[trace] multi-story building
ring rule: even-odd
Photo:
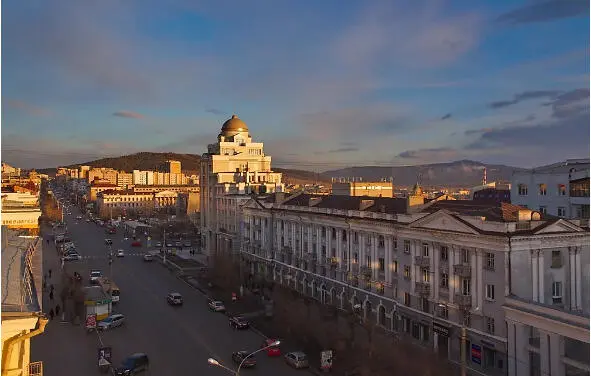
[[[179,193],[172,191],[168,191],[164,190],[166,191],[161,191],[153,194],[154,200],[154,204],[156,209],[171,208],[176,208],[177,200]]]
[[[20,176],[21,174],[21,168],[14,167],[2,161],[1,166],[1,173],[2,175],[15,176]]]
[[[105,169],[103,172],[103,179],[108,181],[112,184],[118,184],[118,176],[119,172],[117,170],[109,169]]]
[[[98,194],[105,191],[116,190],[121,190],[121,188],[115,184],[94,181],[87,187],[88,191],[86,196],[87,196],[89,201],[96,201],[97,199]]]
[[[589,170],[590,164],[589,159],[574,159],[528,170],[515,172],[512,177],[511,192],[512,203],[523,206],[559,217],[566,218],[576,218],[589,219]]]
[[[41,215],[41,211],[39,205],[38,191],[36,194],[28,193],[2,193],[2,203],[1,214],[2,226],[12,229],[19,229],[28,231],[32,235],[37,235],[39,231],[39,218]]]
[[[581,252],[589,253],[589,233],[574,223],[561,219],[546,219],[538,212],[506,203],[463,200],[433,200],[426,203],[416,186],[408,198],[383,198],[297,194],[288,197],[278,194],[263,199],[253,198],[241,208],[243,215],[241,250],[251,274],[288,286],[321,301],[348,310],[355,306],[362,306],[362,316],[387,330],[404,333],[416,343],[431,347],[438,353],[454,362],[460,362],[462,345],[467,350],[466,367],[487,375],[506,375],[512,355],[508,350],[508,335],[503,308],[517,272],[512,263],[530,252],[567,252],[568,247],[580,247]]]
[[[166,172],[170,173],[171,174],[181,174],[182,172],[181,167],[181,163],[180,161],[172,160],[167,160],[166,163]]]
[[[43,314],[41,294],[42,276],[41,238],[36,237],[22,236],[19,231],[9,229],[2,225],[2,305],[1,309],[2,333],[2,375],[42,376],[42,362],[31,362],[30,355],[30,342],[31,338],[44,332],[45,327],[48,321]]]
[[[91,167],[89,166],[84,165],[79,167],[79,178],[82,179],[87,179],[88,173],[89,172]]]
[[[387,197],[394,197],[392,182],[368,182],[356,181],[338,182],[336,181],[332,183],[332,195],[358,196]]]
[[[155,193],[164,191],[181,192],[199,192],[200,188],[199,186],[191,185],[160,185],[138,186],[137,185],[133,187],[133,191],[137,193]]]
[[[208,145],[208,152],[202,155],[200,170],[200,193],[201,215],[200,222],[202,238],[202,245],[206,251],[215,250],[220,241],[220,236],[227,238],[226,233],[218,232],[219,226],[217,222],[218,208],[218,197],[228,194],[232,190],[231,186],[242,184],[245,188],[245,195],[257,190],[261,192],[269,192],[282,191],[281,173],[276,173],[271,170],[271,157],[264,154],[263,143],[253,143],[247,124],[234,115],[224,123],[216,143]]]
[[[118,191],[111,190],[100,192],[97,197],[97,209],[100,216],[105,217],[113,217],[121,211],[125,212],[129,211],[140,212],[147,212],[154,209],[154,194],[148,193],[136,193],[132,191]]]
[[[117,176],[117,186],[118,186],[125,189],[131,188],[133,184],[133,173],[128,173],[121,171],[120,171]]]
[[[474,200],[484,200],[502,202],[506,202],[511,203],[510,189],[486,188],[474,191],[472,198]]]
[[[588,375],[590,358],[589,303],[589,233],[574,224],[563,220],[545,226],[542,231],[547,234],[538,247],[523,247],[527,244],[514,244],[510,254],[510,263],[509,294],[505,298],[504,308],[507,325],[509,365],[508,374],[512,376],[527,375],[548,375],[563,376]]]
[[[133,173],[132,171],[133,176],[132,180],[134,185],[151,185],[155,184],[154,182],[154,178],[155,172],[153,171],[133,170]]]

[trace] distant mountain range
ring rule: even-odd
[[[513,172],[524,170],[519,168],[502,165],[492,165],[470,160],[463,160],[454,162],[409,166],[383,167],[377,166],[351,167],[328,171],[319,174],[303,170],[277,168],[273,169],[284,174],[284,181],[289,184],[316,183],[325,183],[330,182],[332,178],[360,178],[364,181],[378,181],[392,177],[396,186],[412,186],[418,181],[424,186],[466,187],[477,185],[482,181],[484,167],[486,168],[488,181],[511,180]],[[166,160],[177,160],[181,162],[183,172],[190,174],[198,174],[201,156],[194,154],[139,152],[135,154],[117,157],[104,158],[84,163],[67,166],[71,168],[86,165],[94,167],[108,167],[129,172],[135,169],[142,170],[153,170],[162,171]],[[46,173],[55,173],[55,169],[37,170]]]

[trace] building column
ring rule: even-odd
[[[549,341],[549,333],[545,331],[539,330],[540,342],[540,349],[539,347],[540,355],[540,375],[550,375],[550,368],[551,360],[550,358],[552,349],[551,349]]]
[[[575,247],[575,269],[576,303],[576,309],[583,309],[582,298],[582,287],[583,287],[581,279],[582,277],[582,268],[581,251],[581,247]]]
[[[540,303],[544,303],[545,298],[544,275],[544,252],[540,250],[539,249],[538,258],[538,274],[539,288],[538,286],[539,301]]]
[[[434,332],[433,333],[433,349],[436,354],[438,351],[438,333]]]
[[[453,304],[455,297],[455,288],[457,285],[457,278],[454,272],[453,267],[459,260],[456,247],[452,245],[448,249],[448,260],[449,264],[448,275],[449,302]]]
[[[532,295],[533,299],[535,302],[539,302],[539,284],[538,279],[539,281],[538,270],[538,251],[536,250],[532,250],[531,253],[532,282],[533,288]]]
[[[529,375],[529,356],[527,348],[528,344],[528,336],[526,332],[526,326],[522,324],[508,320],[507,319],[508,327],[508,376],[516,376]]]
[[[359,268],[364,265],[365,261],[365,257],[366,237],[365,233],[359,233],[359,250],[358,254],[359,262],[358,261]]]
[[[411,251],[410,255],[411,259],[411,281],[410,294],[413,295],[415,294],[416,274],[417,265],[414,262],[414,257],[418,254],[417,249],[421,247],[416,245],[420,244],[419,243],[419,242],[415,240],[411,240]]]
[[[432,242],[432,257],[434,268],[433,279],[434,279],[432,284],[433,288],[431,290],[431,298],[438,302],[439,296],[439,283],[440,277],[439,262],[440,258],[436,249],[436,244]],[[436,343],[437,336],[436,332],[434,339]]]
[[[385,237],[385,254],[384,258],[385,268],[385,281],[387,285],[391,285],[392,261],[392,240],[390,236],[386,236],[388,237]]]
[[[378,249],[377,251],[378,243],[378,235],[376,234],[372,234],[371,258],[371,262],[370,264],[372,272],[372,280],[378,280],[378,268],[374,267],[373,267],[378,261]]]
[[[477,253],[476,249],[473,249],[468,251],[472,254],[470,254],[471,275],[470,290],[472,307],[482,307],[477,304],[479,304],[478,297],[479,293],[478,288],[478,283],[477,276],[479,276],[477,268]]]

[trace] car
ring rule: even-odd
[[[125,323],[125,316],[122,314],[113,314],[98,323],[97,326],[99,330],[106,330],[121,326]]]
[[[247,351],[239,351],[232,353],[232,360],[237,364],[242,364],[242,368],[248,368],[256,366],[256,359],[253,355],[249,356],[247,355],[251,354]]]
[[[112,245],[113,243],[112,239],[107,239],[109,238],[105,239],[105,244],[108,245]]]
[[[131,243],[131,246],[134,247],[141,247],[142,245],[140,241],[135,241]]]
[[[184,247],[191,247],[191,242],[189,241],[185,241],[183,244]]]
[[[183,305],[183,298],[181,294],[177,292],[172,292],[168,294],[167,299],[168,304],[173,305]]]
[[[267,348],[266,350],[267,354],[269,357],[273,357],[280,356],[281,354],[281,350],[279,346],[279,345],[270,346],[274,343],[277,342],[277,339],[273,339],[269,338],[265,340],[261,344],[260,348]]]
[[[81,220],[84,218],[80,215],[79,215],[77,216],[76,217],[77,220]]]
[[[305,368],[309,368],[309,363],[306,354],[300,351],[295,351],[297,352],[290,352],[286,354],[285,354],[284,358],[286,363],[291,366],[297,369]]]
[[[149,359],[146,353],[136,353],[129,356],[122,362],[121,366],[116,369],[115,373],[119,376],[126,376],[141,372],[142,371],[147,371],[149,368]]]
[[[181,247],[182,245],[183,244],[179,241],[176,241],[175,243],[175,247]]]
[[[91,270],[90,273],[90,282],[91,284],[98,283],[99,280],[102,276],[102,272],[98,270]]]
[[[63,256],[63,258],[64,261],[76,261],[81,259],[82,258],[80,254],[76,253],[70,253]]]
[[[166,242],[166,247],[173,247],[173,243],[171,242]]]
[[[116,234],[116,230],[115,228],[111,228],[108,230],[108,234]]]
[[[229,322],[230,326],[236,329],[248,329],[249,327],[249,323],[244,317],[240,316],[234,316],[229,319]]]
[[[155,247],[160,248],[162,247],[162,243],[159,241],[155,243]]]
[[[120,248],[117,252],[116,256],[119,257],[124,257],[125,255],[125,251],[121,249]]]
[[[226,311],[226,309],[223,302],[219,301],[211,301],[208,305],[211,310],[217,312],[222,312],[222,313]]]
[[[87,218],[86,221],[88,223],[92,222],[91,221],[91,219]]]
[[[151,254],[146,254],[143,256],[143,260],[147,262],[149,262],[153,261],[153,255]]]

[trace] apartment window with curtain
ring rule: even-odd
[[[539,187],[539,194],[543,196],[546,196],[547,194],[547,185],[545,184],[540,184]]]
[[[441,273],[440,278],[440,287],[443,288],[448,288],[449,281],[449,277],[447,273]]]
[[[427,243],[423,243],[422,246],[422,255],[425,257],[429,257],[429,245]]]
[[[440,250],[440,260],[443,261],[448,261],[449,252],[448,251],[448,247],[444,246],[442,246]]]
[[[409,254],[411,250],[411,245],[410,240],[404,240],[404,252]]]
[[[468,250],[466,249],[462,249],[461,252],[461,259],[462,263],[467,264],[470,262],[470,254]]]
[[[431,282],[430,281],[430,274],[429,269],[423,268],[421,272],[422,276],[422,282],[427,283]]]

